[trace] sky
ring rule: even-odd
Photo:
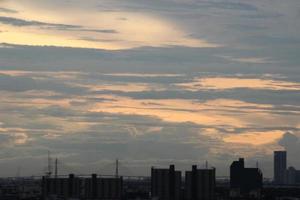
[[[244,156],[248,167],[255,167],[257,162],[266,177],[273,177],[273,150],[288,150],[288,165],[300,169],[299,153],[300,145],[300,0],[294,0],[161,0],[157,1],[139,0],[0,0],[0,176],[41,175],[46,171],[48,150],[53,158],[59,158],[59,173],[93,173],[112,174],[114,170],[114,160],[118,158],[121,164],[120,173],[131,175],[149,175],[151,166],[166,166],[174,163],[178,169],[189,169],[193,163],[203,167],[207,159],[210,166],[217,167],[217,176],[228,176],[230,162]]]

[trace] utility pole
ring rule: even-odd
[[[54,185],[55,183],[54,188],[54,193],[57,194],[57,185],[58,171],[58,160],[56,157],[55,162],[55,178],[54,176],[55,180],[54,178]]]
[[[116,164],[115,175],[117,179],[119,176],[119,162],[117,158],[116,160]]]
[[[55,178],[57,178],[58,174],[58,159],[56,157],[55,164]]]
[[[48,150],[48,170],[46,174],[48,174],[46,175],[50,177],[52,173],[51,164],[50,150],[49,152]]]

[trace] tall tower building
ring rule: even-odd
[[[277,184],[284,184],[285,170],[286,172],[287,166],[287,155],[286,151],[274,151],[274,183]]]

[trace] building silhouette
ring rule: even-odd
[[[230,196],[233,198],[243,198],[260,199],[263,181],[263,176],[261,172],[258,168],[245,168],[244,160],[245,159],[241,158],[237,161],[235,161],[231,164],[230,169]]]
[[[287,155],[286,151],[274,151],[274,183],[277,184],[284,184],[285,180],[285,172],[287,168]]]
[[[77,177],[73,174],[70,174],[69,177],[43,177],[42,182],[42,195],[44,200],[49,199],[55,197],[55,198],[68,199],[76,198],[79,199],[95,199],[100,200],[104,199],[121,200],[123,192],[123,181],[122,177],[97,177],[96,173],[89,177]]]
[[[175,171],[175,166],[173,165],[169,165],[171,166],[167,169],[161,169],[152,167],[151,170],[151,195],[153,199],[166,200],[181,200],[181,193],[182,195],[181,188],[181,171]]]
[[[197,169],[197,165],[193,165],[192,167],[192,171],[186,171],[185,176],[185,199],[188,200],[211,200],[215,199],[215,191],[216,181],[215,168],[207,169]]]
[[[284,184],[287,185],[300,185],[300,170],[296,170],[294,167],[290,167],[285,171],[284,176]]]

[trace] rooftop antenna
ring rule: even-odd
[[[207,170],[208,168],[208,161],[206,159],[205,166]]]
[[[119,168],[118,170],[119,166],[119,161],[120,160],[116,159],[116,164],[115,175],[118,179],[119,175]]]

